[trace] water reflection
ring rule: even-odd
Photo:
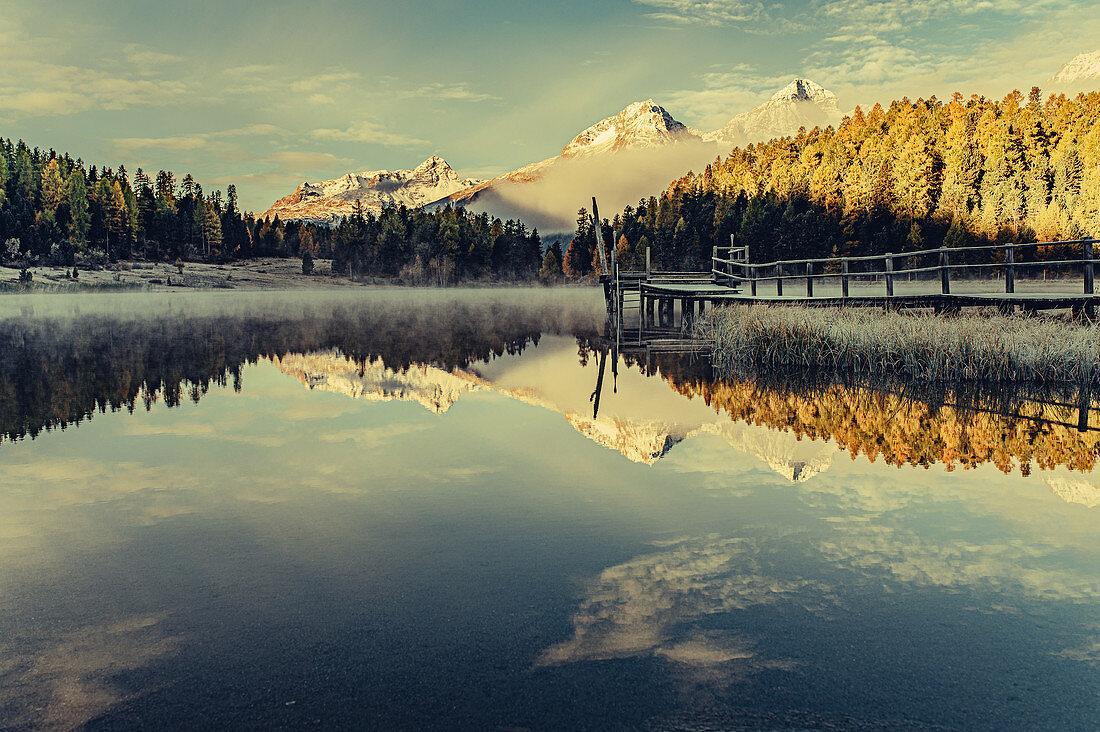
[[[1083,408],[1077,395],[1041,385],[1013,391],[987,391],[974,386],[891,383],[853,383],[825,374],[776,375],[755,373],[738,379],[716,379],[705,354],[620,354],[599,335],[600,316],[595,298],[566,294],[449,295],[422,302],[403,294],[300,304],[289,302],[197,308],[153,307],[142,313],[80,314],[78,307],[0,320],[0,442],[80,423],[95,413],[198,401],[213,387],[241,388],[241,368],[266,359],[307,386],[370,399],[412,399],[441,414],[464,392],[495,389],[527,402],[559,410],[579,432],[637,462],[654,463],[685,439],[703,433],[719,434],[735,449],[755,453],[794,482],[808,480],[836,460],[832,443],[851,454],[893,465],[971,467],[991,463],[1003,472],[1065,469],[1091,473],[1100,452],[1100,418],[1094,402]],[[485,365],[497,358],[517,355],[555,333],[576,338],[576,362],[560,366],[573,375],[569,389],[588,389],[588,406],[560,394],[549,396],[543,377],[500,390]],[[710,405],[717,418],[676,419],[654,402],[651,388],[631,385],[635,392],[601,414],[601,402],[619,391],[620,366],[664,381],[675,393]],[[1053,490],[1088,507],[1100,504],[1100,491],[1087,482],[1050,475]],[[628,399],[644,406],[643,411],[622,409]],[[791,434],[795,440],[765,434],[769,431]]]
[[[0,363],[4,441],[0,452],[0,726],[198,726],[290,727],[310,724],[397,729],[671,729],[819,727],[1096,727],[1100,576],[1094,434],[1049,423],[1059,412],[1033,394],[1013,396],[1004,411],[989,396],[899,394],[880,385],[711,379],[708,360],[697,354],[620,357],[598,335],[601,302],[539,292],[449,295],[414,304],[400,295],[302,305],[256,301],[245,311],[231,307],[2,317]],[[179,406],[142,410],[145,395]],[[86,417],[90,412],[132,407],[135,413]],[[42,433],[80,421],[80,429]]]

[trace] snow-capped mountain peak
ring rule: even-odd
[[[769,103],[786,102],[801,102],[805,101],[822,102],[836,99],[835,95],[814,82],[806,79],[797,78],[781,90],[777,92],[769,99]]]
[[[291,194],[275,202],[261,217],[273,217],[277,215],[283,220],[296,220],[322,224],[330,224],[354,213],[356,201],[360,201],[364,212],[380,212],[383,206],[403,204],[411,208],[419,207],[483,182],[472,179],[461,179],[443,158],[433,154],[411,170],[379,170],[350,173],[336,179],[316,183],[304,182]]]
[[[562,157],[606,152],[629,148],[657,147],[671,142],[699,138],[697,132],[676,120],[666,110],[651,99],[632,103],[617,114],[600,121],[581,132],[562,149]]]
[[[1056,84],[1072,84],[1094,80],[1100,80],[1100,50],[1090,52],[1084,52],[1079,54],[1062,66],[1060,70],[1049,80]]]
[[[792,82],[772,96],[768,101],[749,111],[737,115],[721,128],[705,135],[703,139],[716,141],[723,146],[741,146],[795,134],[801,126],[810,129],[816,126],[838,125],[843,116],[839,109],[837,97],[830,91],[807,79],[795,78]]]

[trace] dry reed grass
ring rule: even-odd
[[[935,381],[1064,382],[1096,384],[1100,381],[1100,325],[1083,325],[1047,317],[964,314],[953,317],[852,308],[810,308],[754,304],[718,308],[699,318],[695,326],[695,336],[714,340],[714,364],[722,374],[754,370],[827,369],[839,372]]]

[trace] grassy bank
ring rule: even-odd
[[[696,336],[714,340],[714,365],[725,375],[763,370],[824,369],[845,373],[940,381],[1063,382],[1100,384],[1100,327],[1038,317],[967,314],[951,317],[850,308],[804,308],[792,306],[747,305],[714,309],[696,323]]]

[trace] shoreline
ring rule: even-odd
[[[333,274],[329,259],[314,259],[314,273],[306,275],[301,272],[301,260],[297,258],[264,257],[225,264],[184,262],[182,272],[171,262],[122,261],[95,269],[84,269],[77,265],[78,277],[74,280],[68,274],[70,268],[53,265],[30,266],[33,280],[28,286],[19,282],[20,266],[0,265],[0,294],[42,294],[96,292],[172,292],[229,290],[242,291],[315,290],[340,290],[360,288],[398,288],[414,290],[431,288],[405,284],[396,278],[390,279],[378,277],[354,280],[343,274]],[[586,286],[583,282],[561,282],[545,285],[539,281],[486,281],[457,282],[443,289],[550,288],[562,286]]]

